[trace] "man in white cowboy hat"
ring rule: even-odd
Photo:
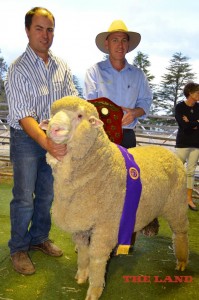
[[[141,39],[141,37],[139,33],[128,30],[125,24],[122,20],[114,20],[110,26],[107,32],[103,32],[98,34],[95,41],[98,48],[104,53],[110,56],[105,60],[97,63],[87,70],[85,78],[85,84],[84,97],[88,100],[104,97],[109,99],[117,105],[122,107],[124,114],[122,121],[123,137],[121,144],[124,148],[136,147],[136,137],[133,129],[136,125],[138,121],[138,118],[145,118],[149,111],[152,101],[152,93],[149,86],[147,78],[142,70],[128,63],[125,57],[126,54],[137,47]],[[157,218],[142,230],[147,235],[152,235],[157,234],[159,226]],[[134,244],[136,234],[134,234],[132,238],[132,244]]]
[[[146,77],[142,70],[128,63],[125,57],[126,54],[137,47],[141,39],[140,33],[129,31],[123,21],[119,20],[114,20],[110,26],[107,32],[103,32],[98,34],[95,41],[98,48],[104,53],[110,56],[105,60],[97,63],[87,70],[85,78],[85,86],[84,95],[87,100],[90,100],[102,97],[106,97],[116,104],[122,107],[124,114],[122,121],[123,133],[123,138],[121,145],[126,148],[135,147],[136,145],[136,137],[133,129],[136,125],[138,118],[145,118],[149,111],[152,101],[152,94]]]

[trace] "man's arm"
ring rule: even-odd
[[[39,126],[39,125],[35,119],[31,117],[26,117],[22,119],[19,122],[24,131],[36,142],[43,148],[47,151],[54,157],[59,160],[60,160],[66,155],[67,151],[67,146],[62,144],[58,144],[54,143],[51,139],[49,139],[45,133]]]
[[[137,107],[133,109],[122,107],[123,111],[127,112],[125,113],[127,114],[124,114],[122,121],[122,125],[124,126],[128,125],[134,121],[135,119],[140,117],[146,114],[145,113],[145,112],[143,108],[141,108]]]
[[[85,75],[84,82],[84,97],[86,100],[90,100],[98,98],[99,96],[97,92],[97,84],[95,76],[95,71],[94,67],[90,67],[92,68],[88,69]]]

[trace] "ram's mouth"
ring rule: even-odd
[[[59,127],[60,128],[53,128],[53,130],[50,130],[49,133],[49,137],[56,143],[60,143],[68,141],[69,137],[69,130],[63,129]]]

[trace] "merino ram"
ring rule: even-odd
[[[68,152],[62,161],[57,161],[47,153],[47,161],[52,166],[54,179],[54,194],[53,216],[57,225],[64,230],[71,233],[78,251],[78,267],[76,279],[79,284],[89,281],[89,287],[87,293],[86,300],[98,300],[103,290],[106,265],[112,251],[117,246],[119,226],[125,199],[127,170],[123,156],[117,145],[111,142],[104,130],[102,122],[99,118],[96,108],[90,103],[77,97],[68,96],[53,103],[51,111],[52,116],[48,125],[40,128],[47,129],[47,135],[57,143],[66,143]],[[142,186],[142,190],[135,221],[134,232],[140,231],[155,218],[162,216],[167,220],[173,233],[173,244],[177,262],[177,270],[184,270],[188,260],[188,240],[187,233],[188,227],[185,174],[183,165],[175,154],[163,147],[157,146],[145,146],[127,149],[133,156],[140,169],[140,175]]]

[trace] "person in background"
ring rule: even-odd
[[[192,196],[194,184],[194,178],[197,165],[199,157],[199,102],[199,84],[192,82],[190,82],[185,85],[184,90],[184,95],[186,99],[183,101],[178,103],[175,108],[175,117],[179,127],[176,138],[176,153],[184,164],[186,161],[187,185],[187,199],[189,208],[194,211],[198,210],[196,206],[193,201]]]
[[[84,83],[84,97],[86,100],[90,100],[102,97],[106,97],[107,98],[119,106],[122,107],[124,114],[122,121],[123,138],[120,146],[127,148],[136,147],[136,138],[134,130],[139,118],[145,118],[149,112],[152,101],[152,93],[146,76],[142,70],[128,63],[126,59],[126,54],[130,52],[136,48],[140,42],[141,38],[139,33],[128,30],[126,24],[121,20],[114,20],[109,27],[108,31],[99,33],[96,37],[95,41],[99,50],[108,55],[107,59],[95,64],[87,70]],[[148,226],[144,228],[144,233],[152,232],[157,234],[159,226],[157,218],[148,225]],[[132,245],[135,241],[135,233],[132,239]]]
[[[139,33],[128,30],[125,24],[122,20],[114,20],[110,26],[107,32],[98,33],[95,40],[97,46],[103,53],[108,54],[108,58],[105,60],[97,63],[87,70],[85,77],[85,81],[84,96],[86,100],[91,100],[96,98],[105,97],[109,99],[123,109],[124,115],[122,122],[123,132],[123,138],[121,145],[126,148],[136,147],[136,139],[134,130],[139,118],[145,118],[149,112],[152,101],[152,93],[145,75],[142,70],[128,63],[125,57],[127,54],[137,47],[140,42],[141,38]]]
[[[56,144],[46,136],[45,132],[39,128],[39,121],[50,118],[50,108],[52,103],[56,100],[68,95],[78,95],[72,80],[72,75],[67,65],[64,61],[57,57],[49,50],[53,41],[55,25],[55,19],[52,13],[45,8],[39,7],[35,7],[26,13],[25,18],[25,29],[29,42],[25,51],[9,68],[5,82],[5,90],[9,108],[8,121],[10,128],[10,152],[14,175],[13,198],[10,204],[11,236],[8,244],[10,249],[11,258],[13,267],[17,272],[27,275],[35,273],[35,268],[28,253],[29,250],[39,250],[48,255],[58,257],[63,254],[62,250],[57,247],[49,238],[49,234],[51,226],[51,220],[50,211],[53,199],[53,179],[50,166],[46,162],[46,153],[47,151],[60,161],[67,152],[66,146]]]

